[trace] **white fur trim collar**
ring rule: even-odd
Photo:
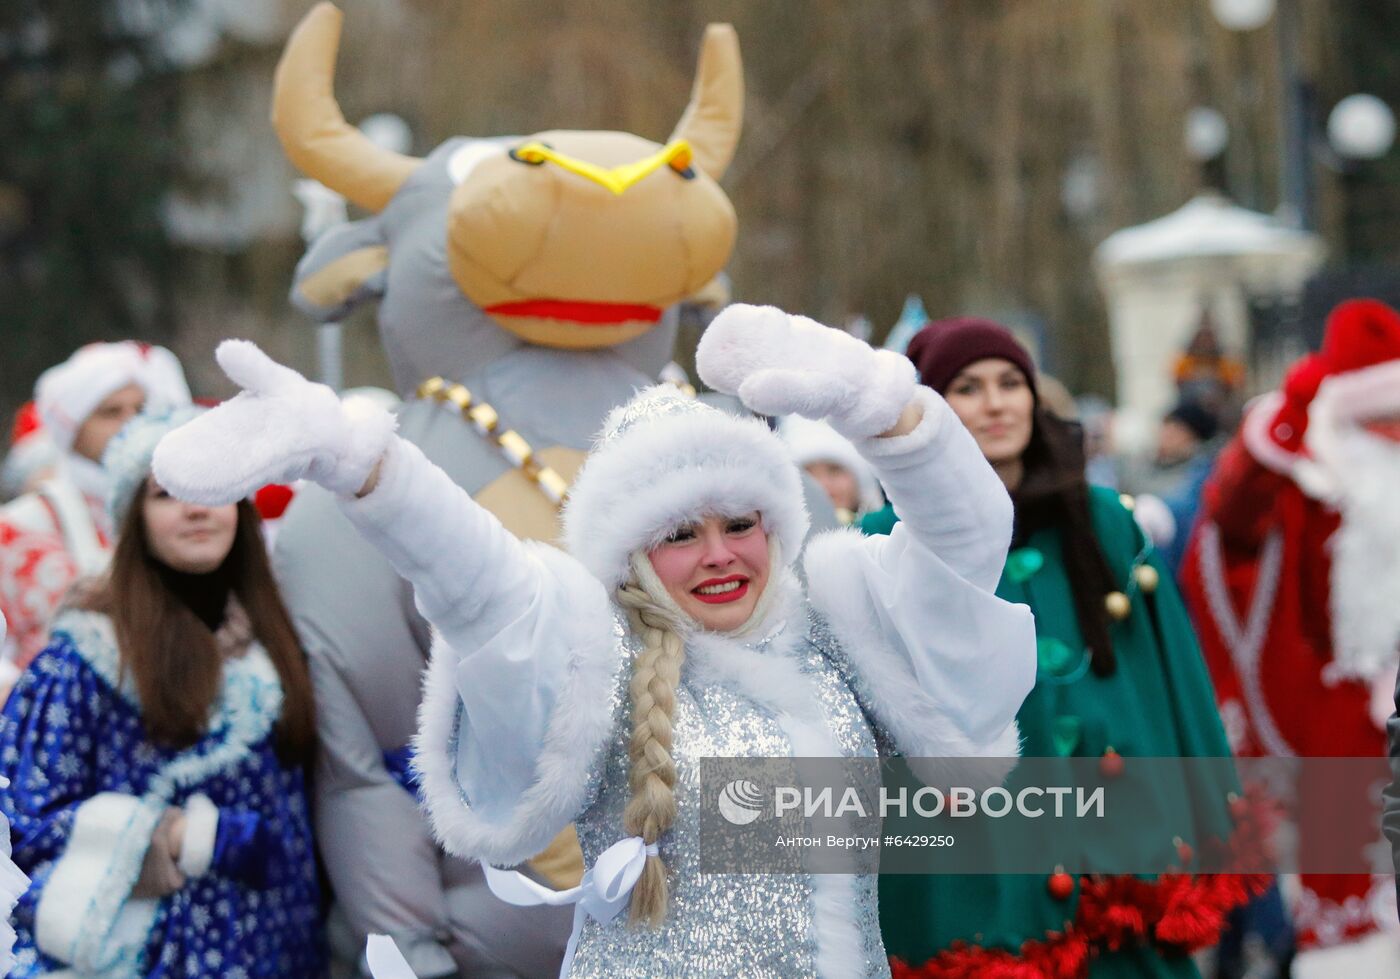
[[[800,647],[806,637],[808,624],[801,588],[794,575],[786,571],[769,585],[774,598],[762,627],[751,629],[744,637],[701,631],[686,636],[686,656],[681,680],[704,686],[724,686],[771,711],[781,719],[794,719],[805,725],[826,725],[810,679],[801,672]],[[828,732],[814,741],[809,731],[793,732],[784,722],[795,756],[834,756],[842,753]]]
[[[220,688],[205,730],[211,733],[223,731],[222,744],[202,754],[183,752],[171,760],[152,780],[146,794],[170,798],[178,787],[193,785],[247,756],[253,747],[268,737],[281,712],[283,693],[279,676],[261,644],[251,643],[244,655],[224,661]],[[51,630],[68,635],[77,653],[115,691],[139,711],[139,699],[129,676],[121,679],[118,649],[111,620],[101,613],[69,608],[56,617]]]

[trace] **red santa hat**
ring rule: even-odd
[[[12,428],[10,441],[12,446],[16,446],[30,437],[42,432],[42,422],[38,414],[37,407],[33,401],[27,401],[17,411]]]
[[[1365,299],[1343,303],[1330,315],[1321,354],[1329,369],[1318,390],[1317,398],[1325,398],[1338,419],[1364,420],[1400,412],[1400,313],[1381,302]]]
[[[173,354],[165,348],[132,341],[92,343],[79,348],[68,360],[45,371],[36,382],[34,398],[41,421],[54,443],[64,452],[70,451],[78,430],[95,408],[112,393],[130,384],[136,384],[146,392],[148,409],[161,411],[190,404],[191,396],[181,366]]]
[[[19,494],[35,472],[55,464],[59,457],[59,452],[43,427],[34,402],[30,401],[23,404],[16,414],[10,437],[10,448],[0,466],[0,499],[9,499]]]
[[[1321,414],[1329,423],[1351,421],[1400,412],[1400,312],[1375,299],[1354,299],[1341,303],[1329,314],[1320,351],[1304,356],[1290,370],[1280,391],[1264,397],[1246,419],[1243,434],[1247,446],[1259,461],[1273,469],[1296,476],[1298,463],[1306,456],[1305,441],[1310,424]]]

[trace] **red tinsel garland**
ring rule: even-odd
[[[1043,941],[1025,941],[1018,953],[959,942],[917,967],[891,958],[893,979],[1082,979],[1093,956],[1148,941],[1174,954],[1187,954],[1217,942],[1228,911],[1266,890],[1273,878],[1266,874],[1225,873],[1205,875],[1165,874],[1153,881],[1130,877],[1081,876],[1079,901],[1074,922],[1063,932],[1048,933]],[[1247,804],[1235,806],[1236,824],[1227,851],[1234,854],[1227,867],[1258,867],[1274,822],[1274,808],[1260,798],[1251,798]]]

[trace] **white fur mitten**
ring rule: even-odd
[[[737,304],[724,309],[707,328],[697,350],[697,370],[706,384],[719,391],[738,396],[750,409],[765,415],[799,414],[809,418],[826,420],[841,434],[853,440],[875,436],[893,427],[916,390],[916,373],[911,361],[892,351],[876,350],[845,332],[827,327],[804,317],[790,315],[774,307]]]
[[[396,421],[387,411],[361,398],[344,404],[330,387],[309,381],[295,371],[274,361],[249,340],[226,340],[217,348],[216,359],[229,378],[244,389],[240,394],[166,435],[156,447],[152,470],[159,484],[179,499],[207,505],[222,505],[248,497],[263,485],[307,478],[342,496],[358,492],[392,440]]]

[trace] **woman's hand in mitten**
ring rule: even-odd
[[[157,483],[179,499],[207,505],[220,505],[246,498],[268,483],[290,483],[304,477],[345,496],[363,488],[392,440],[396,422],[391,414],[360,399],[344,404],[330,387],[309,381],[295,371],[272,360],[253,343],[242,340],[228,340],[221,343],[215,355],[226,375],[243,389],[239,395],[164,436],[156,450],[152,466]]]
[[[697,369],[704,382],[714,389],[738,396],[750,409],[765,415],[797,414],[826,421],[852,441],[886,433],[897,425],[916,388],[915,368],[908,359],[891,351],[876,350],[847,333],[774,308],[735,304],[722,311],[708,327],[697,349]]]

